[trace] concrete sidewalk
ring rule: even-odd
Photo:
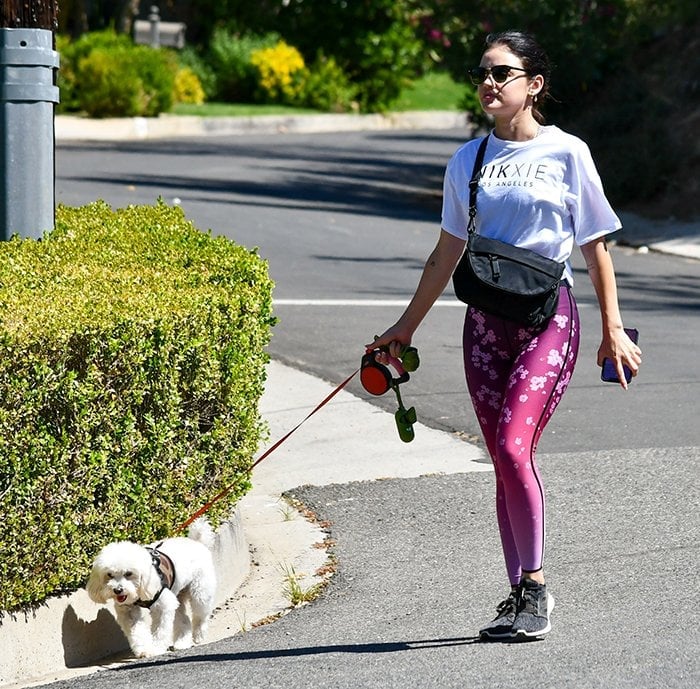
[[[693,221],[679,221],[674,219],[660,220],[653,220],[630,213],[622,212],[620,216],[624,228],[615,236],[618,244],[630,246],[642,251],[650,250],[700,261],[700,218]]]
[[[328,535],[324,525],[316,523],[310,515],[303,515],[281,496],[285,491],[307,484],[319,486],[380,479],[417,477],[421,475],[492,471],[481,449],[463,442],[446,433],[416,424],[416,439],[408,445],[400,441],[392,415],[343,390],[330,403],[302,425],[292,436],[254,470],[252,488],[236,509],[251,558],[250,575],[231,597],[216,610],[208,638],[210,642],[226,638],[293,610],[289,588],[294,585],[306,592],[332,575],[333,568],[324,545]],[[130,662],[128,652],[106,660],[71,667],[71,640],[66,638],[66,614],[63,606],[21,623],[21,631],[41,641],[42,659],[25,657],[21,664],[7,656],[9,649],[1,647],[0,687],[17,689],[79,676]],[[335,386],[274,361],[269,364],[265,393],[260,402],[261,415],[270,426],[270,440],[261,453],[299,423]],[[79,591],[70,607],[74,628],[95,624],[96,607]],[[121,631],[100,614],[102,624],[95,628],[92,635],[108,631],[121,638]],[[230,557],[245,559],[249,553],[229,548]],[[238,569],[246,563],[235,562],[230,568]],[[12,631],[5,620],[5,634]],[[47,675],[46,666],[54,668]]]
[[[154,118],[143,117],[94,119],[69,115],[59,115],[55,117],[55,137],[57,141],[125,141],[210,136],[238,136],[255,134],[330,133],[356,131],[402,129],[450,129],[466,127],[468,119],[464,112],[452,111],[432,111],[377,114],[332,114],[247,116],[235,117],[209,117],[162,115]]]

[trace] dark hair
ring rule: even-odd
[[[515,31],[507,31],[498,33],[492,33],[487,36],[485,42],[487,49],[497,45],[504,46],[520,59],[529,76],[542,75],[544,83],[541,91],[535,96],[532,109],[534,117],[540,124],[544,124],[545,119],[540,110],[540,103],[549,96],[549,88],[551,73],[551,64],[548,56],[532,34]]]

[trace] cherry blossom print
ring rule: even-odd
[[[554,349],[549,351],[547,358],[547,363],[551,366],[555,366],[560,367],[564,365],[564,360],[562,356],[558,350]]]
[[[547,381],[546,375],[544,376],[533,376],[530,380],[529,390],[533,391],[538,391],[543,389]]]
[[[559,397],[561,397],[568,386],[573,372],[567,371],[560,379],[557,383],[556,388],[556,392]]]
[[[552,320],[559,330],[564,330],[567,326],[569,320],[568,316],[561,314],[555,314],[552,319]]]
[[[579,346],[578,314],[575,303],[568,289],[562,287],[557,313],[542,329],[525,328],[472,308],[467,309],[464,331],[465,372],[474,407],[495,469],[498,525],[501,532],[506,564],[511,581],[517,581],[522,569],[534,571],[542,565],[545,541],[544,526],[545,499],[536,459],[536,448],[543,431],[571,381]]]

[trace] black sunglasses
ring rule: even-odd
[[[528,69],[505,65],[498,65],[491,67],[478,67],[470,69],[468,73],[473,84],[478,85],[484,83],[490,74],[496,83],[502,83],[506,81],[512,70],[521,71],[527,73]]]

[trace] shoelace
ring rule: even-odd
[[[523,586],[521,586],[519,590],[520,594],[519,595],[520,600],[518,608],[518,612],[526,612],[540,617],[542,614],[540,610],[540,594],[538,589],[528,589]]]
[[[496,619],[504,616],[511,612],[515,612],[518,606],[517,601],[517,592],[513,591],[509,596],[498,605],[496,609],[497,613]]]

